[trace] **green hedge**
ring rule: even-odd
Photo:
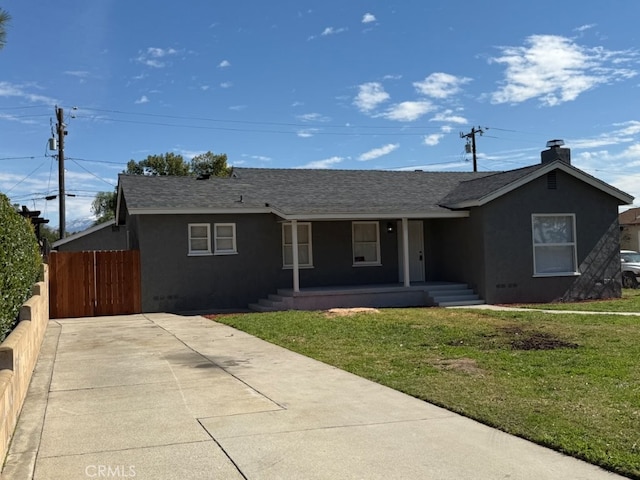
[[[0,193],[0,341],[4,340],[13,327],[17,319],[21,305],[30,297],[33,285],[37,280],[40,273],[42,260],[40,256],[38,243],[32,226],[28,219],[21,216],[10,203],[8,198]]]

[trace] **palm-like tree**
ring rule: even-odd
[[[0,49],[4,48],[6,41],[6,27],[10,21],[11,17],[5,10],[0,9]]]

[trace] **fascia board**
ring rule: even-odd
[[[361,213],[357,212],[336,214],[332,213],[315,214],[311,213],[307,214],[303,213],[289,214],[278,213],[278,216],[286,220],[350,220],[359,219],[368,220],[385,219],[394,220],[400,218],[416,219],[439,218],[464,218],[469,216],[469,211],[453,211],[449,212],[405,212],[383,213]]]
[[[253,208],[235,208],[231,209],[227,208],[159,208],[129,208],[128,210],[131,215],[165,215],[188,214],[242,214],[265,213],[272,213],[271,208],[259,207],[255,207]]]

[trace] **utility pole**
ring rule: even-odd
[[[65,190],[64,155],[64,138],[67,133],[63,120],[63,109],[56,106],[56,113],[57,123],[56,128],[58,139],[58,156],[59,170],[58,174],[59,190],[58,196],[59,200],[59,238],[63,239],[65,235],[66,220],[65,211],[66,207],[65,202],[66,195]]]
[[[466,134],[460,132],[460,138],[467,138],[467,143],[466,147],[467,153],[472,153],[473,159],[473,171],[477,173],[477,162],[476,139],[476,134],[483,135],[484,131],[481,127],[472,127],[471,132]],[[469,139],[471,139],[471,152],[469,152]]]

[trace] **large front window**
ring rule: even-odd
[[[534,266],[534,275],[545,276],[573,275],[577,273],[577,260],[575,226],[575,214],[533,214],[532,219]]]
[[[297,223],[298,245],[298,267],[313,267],[312,248],[311,223]],[[283,267],[288,268],[293,268],[293,248],[292,227],[292,223],[283,223]]]
[[[380,265],[379,222],[352,222],[352,229],[353,253],[353,265]]]

